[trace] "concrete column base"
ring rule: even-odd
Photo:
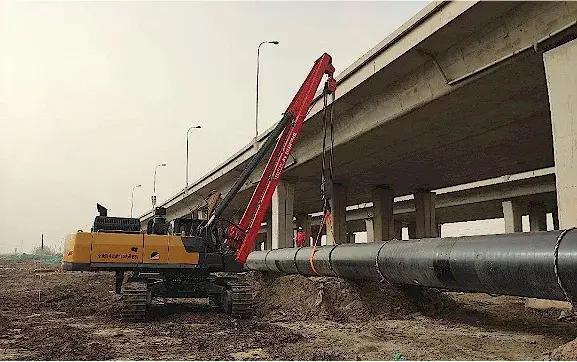
[[[503,201],[502,204],[504,218],[505,228],[505,233],[522,232],[522,213],[521,208],[518,202],[514,200],[509,200],[507,201]]]
[[[346,206],[347,201],[346,194],[346,187],[341,184],[333,183],[333,194],[330,202],[331,210],[331,214],[327,221],[326,229],[327,231],[327,245],[332,245],[345,243],[347,239],[346,220]]]
[[[294,227],[293,217],[294,185],[284,181],[280,181],[273,195],[271,208],[272,220],[272,249],[284,248],[293,246],[293,225]]]
[[[373,219],[365,219],[366,232],[366,236],[367,242],[371,242],[375,241],[374,236],[374,231],[373,233],[374,228],[373,223]]]
[[[393,190],[385,186],[380,186],[372,189],[373,211],[373,235],[374,239],[371,241],[384,241],[393,239],[395,234],[393,216],[394,194]]]
[[[269,213],[267,217],[266,226],[266,237],[264,245],[264,249],[267,250],[272,250],[272,242],[273,238],[272,231],[272,220],[271,213]]]
[[[401,221],[395,220],[394,223],[394,238],[398,240],[402,240],[402,232],[403,226]]]
[[[546,214],[547,216],[546,210],[544,205],[539,203],[530,203],[529,206],[529,213],[530,231],[547,231],[547,219]]]
[[[418,238],[426,238],[437,237],[437,228],[435,212],[435,194],[428,191],[419,191],[414,194],[415,200],[415,206],[416,236]]]

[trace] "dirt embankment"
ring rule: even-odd
[[[254,305],[256,313],[261,317],[276,321],[291,320],[323,319],[338,322],[353,322],[393,318],[398,319],[405,318],[417,312],[429,316],[442,314],[457,308],[456,303],[448,296],[436,290],[430,289],[400,287],[386,283],[359,281],[349,281],[336,278],[318,277],[305,277],[297,275],[274,277],[266,276],[256,273],[250,273],[248,278],[253,281],[253,286],[255,290],[255,298]]]

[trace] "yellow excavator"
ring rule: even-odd
[[[209,298],[210,303],[236,318],[245,318],[251,315],[252,291],[249,285],[238,278],[248,255],[254,248],[256,237],[287,161],[289,155],[323,77],[327,75],[323,93],[326,108],[328,94],[334,95],[336,84],[331,57],[326,53],[317,59],[308,75],[282,117],[256,154],[251,158],[231,189],[209,215],[208,220],[193,219],[190,215],[167,222],[165,208],[159,207],[154,210],[154,215],[143,231],[139,218],[109,217],[105,207],[97,205],[99,214],[95,219],[91,232],[77,232],[67,237],[64,250],[63,269],[71,271],[116,271],[116,292],[121,294],[123,304],[122,313],[125,320],[136,321],[145,320],[148,307],[153,297],[188,298]],[[259,164],[267,154],[270,154],[267,164],[239,223],[235,224],[222,218],[223,213]]]

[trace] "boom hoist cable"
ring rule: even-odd
[[[328,90],[326,86],[323,92],[323,132],[321,178],[321,198],[323,205],[322,209],[323,215],[321,219],[318,232],[313,241],[309,262],[312,270],[316,273],[313,261],[314,255],[317,248],[320,244],[323,229],[331,219],[331,205],[330,201],[333,196],[333,190],[334,144],[334,124],[333,120],[334,110],[335,93]],[[327,148],[327,135],[330,141],[328,151]],[[330,106],[328,103],[329,93],[331,96]]]

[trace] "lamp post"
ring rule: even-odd
[[[153,186],[152,205],[154,210],[156,203],[156,181],[157,169],[160,167],[164,167],[168,165],[166,163],[162,163],[155,166],[154,173],[153,182]]]
[[[142,187],[142,185],[140,184],[136,185],[135,184],[132,188],[131,197],[131,201],[130,216],[132,219],[133,215],[134,197],[134,194],[135,188]]]
[[[258,118],[259,106],[258,108],[259,100],[259,78],[260,56],[260,50],[261,46],[265,44],[270,44],[277,45],[280,43],[277,41],[265,41],[260,43],[257,49],[257,59],[256,80],[256,102],[255,109],[256,107],[255,116],[255,142],[258,135]]]
[[[185,190],[185,194],[186,196],[188,191],[189,177],[189,134],[192,129],[199,129],[201,128],[200,124],[195,126],[191,126],[187,131],[186,136],[186,181]]]

